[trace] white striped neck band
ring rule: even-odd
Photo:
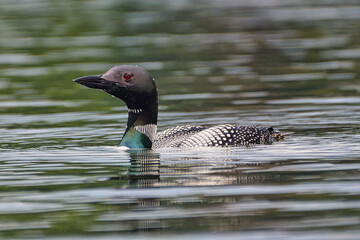
[[[130,112],[133,113],[140,113],[144,110],[140,109],[128,109],[129,114]]]

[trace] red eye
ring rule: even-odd
[[[131,79],[132,75],[131,74],[125,73],[123,76],[123,78],[126,80],[124,81],[129,81]]]

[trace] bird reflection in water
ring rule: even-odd
[[[129,183],[131,187],[140,188],[147,188],[156,186],[160,181],[160,157],[159,153],[149,150],[129,150],[130,156],[130,162],[131,164],[128,170],[128,175]],[[133,231],[143,233],[159,231],[165,227],[161,220],[154,218],[143,218],[136,221],[132,227]],[[160,200],[152,198],[151,199],[145,198],[139,198],[136,207],[132,210],[138,212],[140,211],[145,212],[152,211],[157,208],[160,208]]]
[[[160,169],[159,171],[160,163],[160,154],[150,150],[129,150],[130,154],[130,161],[131,165],[129,169],[128,168],[128,173],[129,183],[135,187],[152,187],[156,183],[160,182]]]
[[[275,163],[271,161],[267,162],[243,162],[239,156],[229,155],[229,158],[222,159],[222,161],[211,161],[200,158],[173,156],[165,154],[161,159],[162,165],[160,169],[160,153],[152,150],[128,150],[130,157],[130,161],[131,165],[128,169],[127,176],[119,177],[124,180],[127,179],[130,188],[172,187],[212,186],[253,184],[266,183],[273,183],[281,181],[278,174],[267,174],[267,169],[274,167]],[[282,165],[289,162],[285,161],[282,163],[276,163],[276,165]]]
[[[203,158],[194,158],[170,155],[166,153],[161,153],[161,168],[160,165],[160,153],[150,150],[128,150],[131,164],[128,168],[127,175],[117,179],[127,180],[126,189],[144,189],[144,194],[137,195],[135,200],[128,212],[126,212],[127,220],[120,220],[119,224],[123,224],[127,226],[129,231],[141,233],[152,233],[166,230],[169,225],[188,224],[179,218],[173,217],[171,211],[186,215],[191,214],[185,210],[182,201],[196,203],[201,202],[210,206],[217,203],[220,210],[225,206],[242,202],[247,205],[249,200],[255,200],[244,194],[222,197],[217,197],[214,204],[212,196],[189,195],[182,199],[174,198],[170,195],[163,196],[160,192],[174,191],[173,187],[189,188],[190,192],[193,187],[200,187],[221,193],[221,186],[235,185],[240,186],[253,186],[264,183],[274,183],[282,181],[277,174],[269,174],[265,171],[275,163],[269,162],[258,163],[242,162],[238,156],[229,155],[229,158],[222,161],[207,161]],[[251,226],[258,221],[250,212],[245,215],[241,215],[223,219],[212,219],[210,224],[214,230],[235,229],[240,225],[245,228]],[[203,214],[207,214],[205,210],[201,209],[199,211]],[[193,225],[200,224],[194,220]],[[171,206],[170,213],[166,209]],[[154,191],[149,192],[148,189],[154,189]]]

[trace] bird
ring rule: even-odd
[[[89,88],[100,89],[125,102],[128,109],[128,118],[126,128],[119,145],[132,149],[155,149],[168,147],[173,148],[215,147],[248,146],[258,144],[271,144],[275,141],[281,140],[291,133],[283,133],[272,127],[253,125],[246,125],[224,124],[212,126],[186,125],[176,126],[157,133],[158,109],[158,90],[154,79],[148,71],[141,67],[136,65],[116,65],[103,74],[80,77],[73,80],[75,82]]]

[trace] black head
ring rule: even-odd
[[[110,94],[123,100],[130,109],[142,109],[149,105],[157,104],[157,89],[153,77],[144,68],[133,65],[119,65],[121,66],[116,66],[110,69],[105,73],[101,75],[89,76],[82,77],[72,80],[89,88],[100,89]]]

